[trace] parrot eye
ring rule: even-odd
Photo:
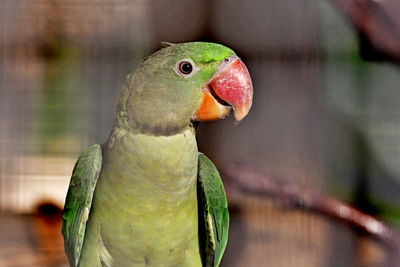
[[[186,74],[186,75],[191,73],[193,69],[193,67],[190,62],[184,61],[179,64],[179,70],[182,74]]]
[[[193,61],[189,59],[183,59],[178,62],[175,69],[176,73],[186,78],[191,77],[195,72],[199,68],[196,68]]]

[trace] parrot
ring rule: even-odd
[[[218,170],[209,158],[198,151],[195,134],[195,126],[199,123],[223,119],[233,110],[235,121],[239,122],[247,115],[252,105],[253,87],[250,75],[246,66],[233,50],[223,45],[205,42],[190,42],[175,44],[169,43],[144,60],[133,73],[128,75],[117,105],[116,118],[109,136],[103,145],[94,145],[81,154],[73,170],[64,206],[62,233],[64,237],[64,245],[70,266],[76,267],[173,266],[219,266],[227,245],[229,226],[228,204],[223,184]]]

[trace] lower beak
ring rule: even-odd
[[[232,108],[234,112],[235,120],[238,122],[242,120],[248,113],[252,105],[253,89],[251,78],[247,68],[243,62],[235,55],[222,61],[218,71],[204,88],[203,102],[193,117],[194,120],[201,121],[209,121],[221,119],[227,116]]]

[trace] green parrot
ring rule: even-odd
[[[247,68],[231,49],[218,44],[199,42],[193,43],[170,44],[147,58],[127,79],[118,104],[116,119],[110,135],[105,144],[92,146],[79,157],[72,174],[63,214],[63,232],[66,252],[71,266],[89,267],[116,266],[219,266],[226,246],[228,237],[229,217],[226,197],[222,181],[216,168],[206,156],[198,152],[193,121],[209,121],[225,118],[232,108],[237,122],[244,118],[252,105],[253,87]]]

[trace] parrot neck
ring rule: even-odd
[[[149,170],[153,170],[148,177],[142,174],[139,179],[150,179],[152,184],[157,184],[156,189],[162,188],[173,191],[189,185],[191,187],[195,185],[197,175],[198,155],[197,143],[195,137],[195,131],[193,127],[189,126],[183,131],[175,135],[161,136],[143,134],[116,128],[111,135],[106,145],[108,149],[105,158],[105,167],[108,165],[107,158],[119,157],[127,162],[123,171],[126,173],[137,173],[139,169],[145,173],[150,173]],[[122,177],[137,179],[137,177],[127,177],[125,175]]]
[[[172,136],[181,133],[191,126],[191,118],[202,102],[202,89],[194,90],[191,94],[187,94],[180,93],[174,101],[169,100],[175,94],[163,86],[163,83],[153,83],[147,88],[142,76],[146,76],[142,71],[138,70],[129,76],[127,84],[123,88],[119,101],[117,109],[117,114],[114,126],[116,128],[124,129],[133,133],[157,136]],[[150,97],[155,95],[159,97]]]
[[[188,128],[192,126],[192,122],[189,120],[176,120],[166,123],[158,114],[155,119],[144,120],[146,121],[150,121],[153,123],[146,123],[140,120],[136,120],[134,116],[128,116],[128,112],[123,110],[118,112],[116,120],[114,124],[115,128],[122,129],[125,131],[137,134],[142,134],[156,136],[171,136],[176,135],[183,132]]]

